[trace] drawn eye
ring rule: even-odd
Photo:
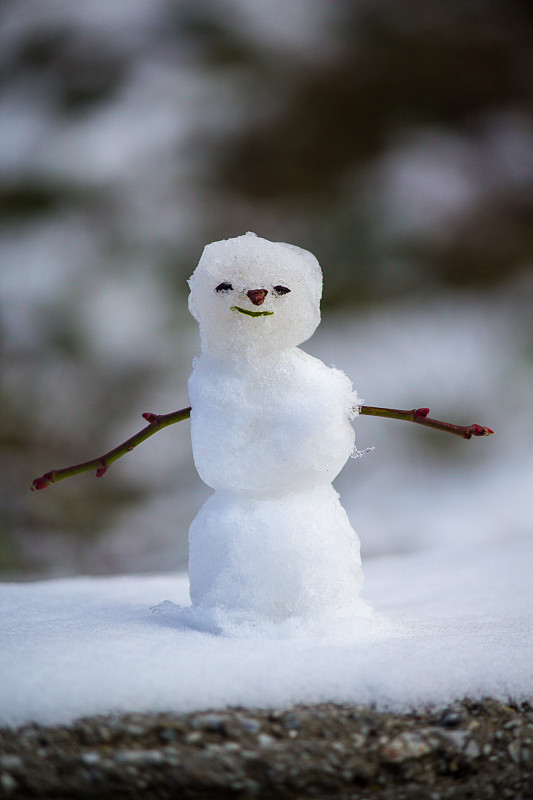
[[[275,292],[279,295],[284,295],[292,291],[288,288],[284,286],[280,285],[277,285],[273,287]]]
[[[217,292],[228,291],[233,290],[233,287],[231,283],[226,282],[222,282],[216,287],[215,291]]]

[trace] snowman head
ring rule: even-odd
[[[206,245],[196,269],[189,280],[190,292],[189,309],[200,325],[202,350],[219,359],[228,360],[252,359],[294,347],[308,339],[319,324],[322,275],[317,259],[309,252],[289,244],[269,242],[250,232],[242,236]]]

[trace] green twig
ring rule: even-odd
[[[34,480],[31,487],[32,491],[44,489],[51,484],[83,472],[95,470],[97,478],[103,476],[110,465],[151,436],[166,427],[190,417],[191,408],[189,407],[161,416],[150,412],[143,413],[143,418],[147,420],[149,424],[133,436],[104,455],[95,459],[58,470],[53,470]],[[362,405],[359,410],[359,414],[404,420],[424,425],[469,439],[473,436],[486,436],[494,433],[491,429],[477,425],[459,426],[429,418],[427,408],[415,409],[408,411],[368,406]]]
[[[467,426],[461,426],[446,422],[433,419],[428,416],[429,412],[429,408],[423,408],[408,410],[402,410],[376,407],[366,406],[361,406],[358,413],[365,415],[390,418],[413,422],[457,435],[465,439],[469,439],[473,436],[487,436],[493,434],[493,431],[489,428],[475,424]]]
[[[110,465],[151,436],[166,427],[177,422],[187,419],[190,415],[191,408],[187,407],[178,411],[163,415],[146,412],[142,416],[150,423],[136,434],[101,457],[85,462],[58,470],[53,470],[34,480],[31,487],[32,491],[44,489],[51,484],[72,476],[88,471],[96,470],[96,476],[100,477],[104,475]]]

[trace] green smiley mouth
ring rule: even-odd
[[[253,311],[249,310],[236,306],[232,306],[230,310],[235,310],[241,313],[252,317],[256,317],[273,315],[275,313],[271,311]]]

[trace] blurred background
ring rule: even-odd
[[[367,404],[408,408],[430,406],[432,416],[462,424],[481,423],[497,431],[490,439],[465,440],[398,421],[357,419],[357,447],[377,449],[348,463],[335,483],[367,556],[499,541],[532,535],[533,483],[531,400],[533,377],[533,9],[524,0],[290,0],[24,0],[2,0],[0,34],[0,201],[2,517],[0,532],[0,574],[4,580],[177,569],[186,566],[188,525],[208,493],[193,468],[187,421],[165,430],[116,463],[102,480],[86,473],[34,494],[28,490],[34,476],[99,455],[143,427],[142,411],[165,413],[188,405],[186,381],[198,346],[196,324],[187,311],[187,281],[206,243],[247,232],[311,249],[324,270],[323,322],[305,349],[348,373]]]

